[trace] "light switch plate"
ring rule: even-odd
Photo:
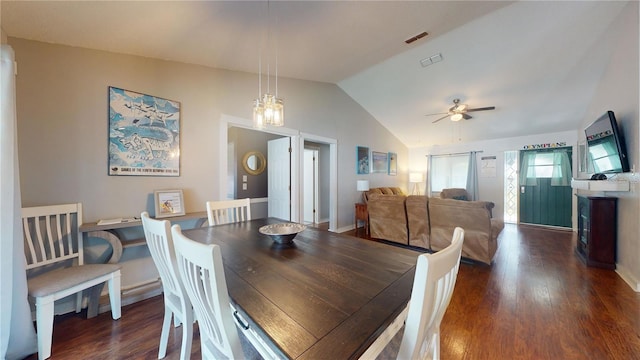
[[[243,187],[242,185],[243,190],[247,190],[247,183],[243,183]]]

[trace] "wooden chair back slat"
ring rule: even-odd
[[[76,258],[79,265],[83,264],[82,239],[79,228],[82,223],[82,211],[81,204],[67,204],[63,205],[24,208],[22,213],[25,245],[25,256],[27,264],[27,270]]]
[[[251,220],[251,212],[250,201],[249,197],[244,199],[213,201],[207,201],[206,205],[208,217],[208,222],[210,226],[217,225],[239,222],[242,222]]]
[[[179,225],[173,225],[171,230],[177,257],[177,264],[181,279],[195,312],[201,334],[202,358],[211,358],[217,351],[230,359],[244,358],[240,341],[230,309],[230,303],[220,248],[218,245],[207,245],[198,243],[184,236]]]

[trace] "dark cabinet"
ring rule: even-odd
[[[616,253],[617,225],[617,198],[613,197],[578,196],[578,236],[576,250],[577,255],[589,266],[611,269],[615,269]]]

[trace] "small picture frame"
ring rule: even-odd
[[[388,170],[388,174],[392,176],[398,175],[397,174],[397,154],[389,151],[388,156],[388,164],[389,162]]]
[[[154,190],[155,210],[155,218],[161,218],[185,215],[183,191],[178,189],[178,190]]]

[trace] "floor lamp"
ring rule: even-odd
[[[413,186],[412,195],[420,195],[420,193],[418,185],[420,183],[422,183],[423,179],[422,173],[414,172],[413,172],[409,174],[409,182],[414,184]]]

